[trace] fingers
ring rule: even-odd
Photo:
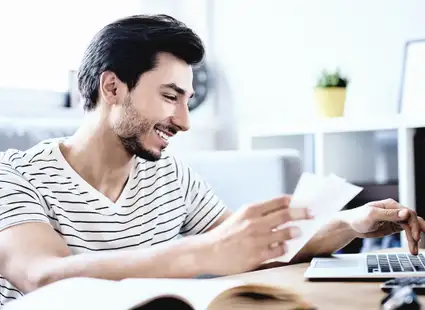
[[[403,222],[404,220],[409,226],[411,231],[411,235],[414,241],[418,242],[420,238],[420,233],[422,229],[419,223],[415,212],[406,207],[402,207],[399,203],[392,199],[387,199],[379,201],[373,203],[372,206],[375,206],[377,208],[373,208],[372,214],[372,218],[377,221]]]
[[[376,207],[384,209],[398,209],[400,208],[400,204],[396,201],[393,199],[383,199],[385,200],[381,200],[370,203],[370,205]]]
[[[410,210],[409,215],[408,222],[407,222],[411,230],[412,236],[415,241],[418,242],[420,238],[420,234],[421,228],[419,224],[417,215],[416,214],[413,210]]]
[[[399,225],[405,230],[408,243],[409,249],[412,254],[418,254],[418,244],[420,240],[421,236],[421,232],[425,232],[425,222],[423,218],[419,217],[417,217],[415,212],[411,211],[410,217],[407,224],[403,223]]]
[[[274,228],[291,221],[294,221],[308,219],[312,219],[313,217],[310,210],[307,208],[288,208],[271,213],[267,215],[261,219],[263,225],[267,232]]]
[[[251,205],[249,206],[247,211],[250,215],[255,216],[259,216],[268,215],[269,213],[277,211],[282,209],[283,208],[285,209],[289,207],[291,196],[287,195],[283,195],[285,196],[278,197],[268,201]]]
[[[422,217],[418,217],[418,223],[420,227],[420,229],[422,233],[425,233],[425,221]],[[421,233],[419,236],[419,241],[421,238]]]
[[[261,240],[260,244],[265,245],[272,245],[278,243],[284,242],[298,237],[301,236],[301,232],[300,228],[293,226],[289,227],[288,227],[281,229],[272,231],[262,237]]]
[[[283,255],[287,252],[287,248],[285,244],[286,243],[276,243],[275,245],[271,246],[267,246],[262,249],[261,256],[261,260],[264,261],[278,257]]]
[[[280,230],[276,230],[270,233],[259,240],[260,242],[258,243],[262,258],[264,261],[273,258],[284,255],[287,251],[287,246],[285,242],[288,240],[299,237],[301,234],[301,230],[297,227],[287,227]]]
[[[410,252],[415,255],[418,253],[418,249],[417,242],[413,237],[412,232],[408,224],[400,224],[400,225],[404,230],[406,234],[406,237],[407,239]]]
[[[284,255],[288,249],[286,243],[286,241],[297,238],[301,235],[301,230],[297,227],[287,227],[283,229],[274,231],[264,238],[260,242],[264,260],[273,258]]]
[[[384,221],[396,222],[405,221],[409,219],[409,210],[406,208],[379,208],[376,207],[371,209],[371,214],[372,220],[377,221],[375,222]]]
[[[372,219],[377,222],[382,221],[386,221],[398,224],[405,230],[409,248],[410,252],[415,255],[418,253],[418,243],[420,239],[420,235],[421,231],[425,231],[425,223],[422,219],[417,217],[416,213],[406,207],[401,207],[398,203],[391,199],[386,199],[388,200],[379,201],[371,205],[376,207],[372,209],[371,214]],[[393,230],[393,225],[389,225],[388,228],[389,230]],[[389,232],[385,231],[384,234],[393,233],[394,231]]]

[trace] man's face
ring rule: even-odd
[[[112,127],[127,152],[150,161],[158,160],[161,156],[161,152],[167,147],[173,135],[180,131],[185,131],[189,129],[189,113],[187,103],[193,94],[192,83],[192,68],[185,62],[169,54],[158,54],[156,67],[152,70],[143,74],[135,88],[131,92],[121,93],[121,97],[112,114]]]

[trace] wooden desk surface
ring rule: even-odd
[[[305,298],[313,303],[319,309],[324,309],[331,310],[336,309],[340,310],[363,309],[379,309],[381,301],[387,294],[381,290],[379,286],[384,281],[378,282],[311,282],[305,279],[303,275],[310,263],[302,263],[293,265],[262,270],[231,276],[231,278],[239,278],[245,280],[271,284],[287,286],[301,293]],[[425,296],[419,296],[421,304],[425,305]],[[393,249],[385,251],[388,252],[395,251]],[[406,251],[399,249],[397,251]]]

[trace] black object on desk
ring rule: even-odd
[[[414,156],[414,171],[415,189],[416,211],[419,216],[424,217],[425,215],[425,210],[424,206],[425,200],[425,164],[425,128],[417,128],[413,138]]]
[[[425,295],[425,277],[404,277],[400,278],[396,278],[389,280],[385,282],[381,285],[381,289],[385,292],[389,293],[395,288],[402,286],[408,286],[418,295]]]

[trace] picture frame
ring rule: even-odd
[[[404,50],[402,70],[399,97],[399,102],[398,113],[405,115],[417,115],[425,112],[425,38],[421,39],[410,40],[405,43]]]

